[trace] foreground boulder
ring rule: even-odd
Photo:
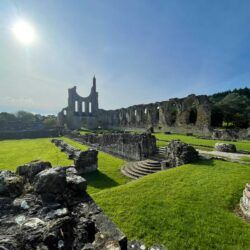
[[[219,143],[215,143],[215,149],[216,151],[225,152],[235,153],[236,151],[236,146],[233,144]]]
[[[162,163],[164,164],[165,162],[165,167],[163,166],[162,168],[174,167],[186,164],[194,161],[198,159],[198,152],[191,146],[178,140],[172,140],[168,145],[166,148],[165,155],[165,156],[167,160]]]
[[[50,168],[49,165],[42,162],[32,162],[29,169],[26,165],[18,168],[17,175],[9,171],[0,171],[0,249],[16,250],[20,249],[38,249],[42,250],[63,249],[127,249],[127,240],[124,234],[114,225],[89,196],[86,191],[87,184],[85,179],[77,174],[77,170],[73,167],[62,167]]]

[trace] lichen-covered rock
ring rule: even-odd
[[[82,177],[78,175],[72,175],[74,174],[70,175],[69,175],[66,177],[67,187],[73,191],[78,193],[79,194],[84,193],[86,191],[87,185],[87,181]]]
[[[235,153],[236,151],[236,146],[233,144],[219,143],[215,143],[215,150],[217,151],[224,152],[228,152]]]
[[[16,197],[22,193],[23,189],[23,179],[21,176],[17,176],[13,173],[11,171],[3,170],[1,171],[0,169],[0,194],[1,196],[5,196]]]
[[[245,218],[250,219],[250,184],[247,183],[244,190],[243,191],[243,195],[240,201],[240,208]]]
[[[66,172],[64,168],[59,167],[55,168],[47,169],[39,173],[36,177],[34,185],[35,187],[35,191],[40,194],[47,193],[59,194],[64,192],[66,187]]]
[[[24,178],[24,179],[30,181],[28,182],[32,182],[35,176],[36,175],[40,172],[46,169],[48,169],[52,167],[50,163],[50,162],[39,161],[37,160],[38,161],[33,161],[27,164],[17,167],[16,173]]]
[[[166,155],[166,163],[168,166],[169,167],[174,167],[189,163],[194,161],[198,159],[198,152],[191,146],[178,140],[172,140],[168,145],[166,148],[165,157]]]
[[[34,175],[28,175],[29,170],[20,172],[26,174],[22,176],[32,176],[33,181],[29,182],[30,178],[24,178],[9,171],[0,171],[0,186],[1,190],[0,195],[0,249],[17,250],[27,249],[46,250],[50,250],[59,249],[63,250],[102,249],[116,249],[114,247],[118,247],[123,250],[127,249],[127,241],[125,235],[109,220],[86,192],[86,180],[82,177],[78,175],[76,169],[72,167],[57,167],[46,169]],[[12,180],[22,180],[22,186],[9,185],[9,180],[15,183],[17,182]],[[104,234],[106,237],[99,237]]]

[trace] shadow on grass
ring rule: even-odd
[[[107,188],[114,187],[119,185],[119,183],[118,183],[103,173],[98,170],[97,171],[85,174],[84,177],[87,181],[88,185],[93,187],[102,189]]]

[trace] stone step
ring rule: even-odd
[[[166,159],[165,156],[158,154],[153,156],[152,157],[151,155],[149,159],[152,160],[156,161],[161,162],[161,161]]]
[[[130,165],[126,167],[126,171],[127,169],[130,173],[134,173],[133,174],[138,176],[139,177],[140,177],[150,174],[150,173],[143,171],[145,170],[140,170],[134,167],[132,166],[134,165]]]
[[[127,171],[126,167],[123,167],[121,170],[122,174],[123,174],[128,177],[132,179],[137,179],[139,178],[133,175],[128,172]]]
[[[127,166],[125,166],[124,169],[125,173],[129,175],[130,176],[132,177],[130,178],[136,179],[140,178],[142,175],[137,173],[133,171]]]
[[[150,159],[151,160],[139,161],[146,166],[156,166],[156,167],[162,164],[158,161]]]
[[[150,159],[147,160],[134,162],[130,162],[125,165],[121,170],[123,174],[133,179],[137,179],[141,177],[145,176],[149,174],[155,173],[159,171],[161,171],[161,163],[158,161]]]
[[[147,168],[149,167],[145,168],[142,164],[142,166],[138,164],[140,163],[135,163],[133,164],[132,164],[130,168],[146,173],[154,173],[162,169],[158,169],[158,168],[156,169],[154,168],[152,169]]]
[[[135,163],[138,167],[150,170],[161,170],[161,164],[157,165],[158,166],[153,166],[147,165],[142,162],[138,162],[136,163]]]

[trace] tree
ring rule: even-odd
[[[57,125],[57,118],[54,116],[48,116],[44,118],[43,122],[44,126],[49,127],[56,127]]]

